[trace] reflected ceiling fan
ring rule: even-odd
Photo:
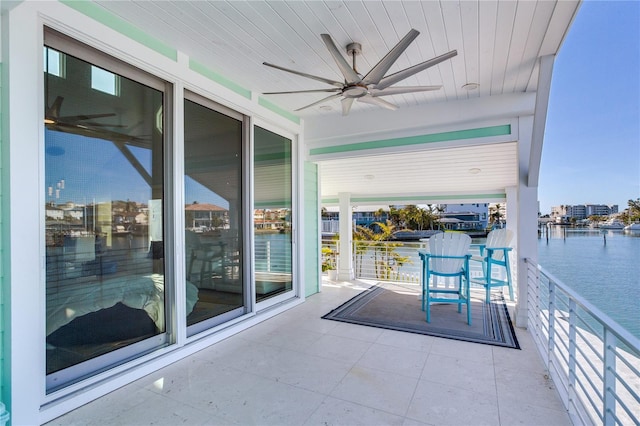
[[[75,134],[83,136],[109,140],[115,143],[125,143],[136,144],[140,146],[148,145],[146,138],[131,135],[110,129],[124,129],[130,126],[120,124],[100,123],[93,120],[97,119],[118,116],[114,113],[82,114],[67,116],[61,116],[60,113],[64,99],[62,96],[57,96],[52,105],[46,109],[45,113],[44,124],[48,129],[58,131]]]
[[[347,53],[353,58],[351,66],[339,51],[329,34],[321,34],[322,39],[344,77],[344,82],[337,81],[301,72],[264,62],[263,65],[326,83],[336,87],[335,88],[295,91],[273,92],[262,93],[266,95],[283,94],[335,92],[331,95],[294,111],[303,110],[328,101],[342,97],[342,115],[348,115],[354,100],[383,107],[392,110],[397,110],[397,106],[380,98],[383,96],[437,90],[443,86],[412,86],[390,87],[393,85],[417,73],[440,63],[457,55],[458,51],[454,50],[385,77],[385,74],[411,43],[420,33],[416,29],[411,29],[398,44],[365,75],[359,74],[356,68],[356,56],[361,53],[361,44],[353,42],[346,46]]]

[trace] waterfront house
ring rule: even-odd
[[[553,63],[579,6],[579,1],[430,2],[96,2],[1,2],[1,121],[2,171],[1,285],[2,295],[1,397],[15,424],[41,424],[305,302],[321,290],[320,205],[333,205],[350,214],[353,205],[378,204],[505,203],[511,228],[515,232],[514,255],[518,286],[515,323],[527,328],[527,258],[536,263],[537,186]],[[435,65],[400,82],[396,86],[442,86],[439,90],[385,96],[386,103],[354,84],[325,103],[314,104],[328,93],[269,95],[264,93],[331,88],[327,84],[263,65],[263,61],[341,83],[343,78],[320,34],[329,34],[341,53],[350,44],[361,74],[373,68],[413,27],[422,32],[383,74],[391,74],[455,50]],[[112,229],[111,201],[129,199],[148,210],[148,223],[134,229],[134,239],[115,236],[97,251],[95,235],[64,235],[74,245],[73,260],[58,239],[46,238],[48,182],[64,180],[64,197],[80,204],[93,199],[96,227]],[[193,258],[186,250],[188,208],[193,192],[217,197],[229,224],[199,248],[197,283],[185,280]],[[254,238],[254,210],[290,210],[291,230],[284,233],[280,264],[253,261],[267,251]],[[353,277],[350,240],[339,241],[339,277],[347,280]],[[86,266],[107,259],[109,276]],[[340,220],[339,234],[351,236],[352,220]],[[91,308],[81,303],[78,288],[95,298]],[[117,296],[125,281],[135,300]],[[69,328],[96,341],[79,340]],[[103,311],[116,321],[105,325]]]

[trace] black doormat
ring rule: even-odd
[[[421,309],[420,290],[406,286],[385,283],[372,286],[322,317],[327,319],[350,323],[451,339],[520,349],[507,308],[502,295],[493,294],[491,304],[484,303],[484,293],[476,298],[471,299],[472,325],[467,324],[466,306],[462,306],[462,312],[458,313],[456,304],[431,304],[431,323],[426,323],[426,314]]]

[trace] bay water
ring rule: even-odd
[[[583,297],[635,336],[640,338],[640,232],[628,233],[621,231],[553,226],[548,228],[549,236],[543,234],[539,241],[539,255],[538,262],[543,268]]]

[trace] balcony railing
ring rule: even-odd
[[[575,423],[591,424],[622,425],[640,425],[640,341],[602,312],[541,267],[527,259],[528,293],[528,318],[529,328],[550,374],[568,411]],[[603,298],[607,293],[603,288]]]
[[[356,278],[386,281],[419,283],[420,277],[421,261],[418,254],[419,250],[426,250],[427,246],[425,242],[368,241],[353,241],[353,264],[354,274]],[[470,262],[471,279],[483,275],[480,262]],[[326,240],[322,241],[323,247],[329,248],[336,254],[339,243],[335,240]],[[505,273],[497,267],[493,272],[494,278],[503,279],[500,274]],[[472,246],[470,254],[479,255],[479,251],[477,247]]]

